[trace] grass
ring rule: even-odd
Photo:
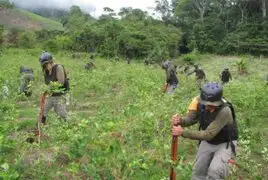
[[[8,164],[8,167],[0,176],[8,179],[23,178],[39,179],[41,176],[46,179],[168,179],[170,163],[170,117],[175,113],[185,114],[188,105],[193,97],[199,94],[194,82],[194,75],[187,78],[182,74],[178,74],[180,81],[180,86],[173,96],[162,95],[161,89],[165,80],[165,74],[160,67],[146,66],[137,62],[128,65],[124,62],[111,62],[101,58],[96,60],[97,69],[88,72],[84,70],[83,66],[87,59],[72,60],[70,53],[60,53],[55,55],[57,62],[64,65],[71,80],[71,104],[67,107],[71,113],[69,122],[65,123],[58,119],[52,111],[50,112],[47,126],[42,127],[41,145],[25,143],[25,139],[30,136],[29,127],[33,127],[38,112],[39,98],[42,89],[43,79],[38,59],[41,50],[36,49],[30,50],[6,49],[0,60],[2,64],[0,68],[0,85],[2,85],[5,79],[9,79],[10,99],[1,101],[0,108],[9,110],[1,112],[1,126],[2,148],[1,153],[5,155],[0,157],[0,165]],[[226,57],[210,55],[205,59],[199,62],[204,68],[210,81],[218,81],[218,73],[227,65],[232,73],[234,80],[224,88],[224,96],[234,104],[237,114],[240,132],[240,149],[236,160],[251,172],[246,172],[242,168],[233,170],[229,179],[237,179],[241,176],[245,179],[265,179],[267,175],[265,153],[261,153],[268,144],[268,134],[267,109],[268,105],[267,88],[264,84],[263,77],[268,66],[268,61],[260,61],[256,59],[249,63],[249,77],[239,76],[236,70],[235,62],[240,57]],[[190,178],[194,159],[197,148],[197,142],[186,139],[179,138],[178,157],[179,161],[176,166],[177,178],[182,180]],[[17,103],[26,100],[17,96],[19,65],[29,66],[35,70],[35,76],[33,96],[22,106]],[[24,164],[29,158],[29,154],[37,158],[30,164]],[[33,118],[28,120],[20,121],[20,116]],[[7,137],[13,135],[12,141]],[[192,127],[193,131],[198,127]]]

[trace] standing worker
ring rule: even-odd
[[[64,67],[61,65],[56,63],[51,54],[47,52],[43,52],[40,57],[39,60],[42,67],[44,73],[45,83],[50,86],[51,91],[46,99],[45,103],[44,112],[42,119],[42,123],[46,125],[46,118],[50,109],[53,108],[57,114],[58,115],[66,121],[67,117],[66,105],[64,101],[65,101],[64,97],[63,97],[69,89],[69,80],[67,77]],[[53,83],[56,83],[55,82],[59,83],[60,87],[60,90],[53,90]]]
[[[234,157],[238,138],[238,131],[233,105],[222,98],[223,92],[222,85],[215,83],[208,83],[203,86],[199,97],[195,97],[189,107],[187,115],[183,117],[181,117],[177,114],[172,117],[172,135],[176,136],[180,136],[194,140],[198,140],[200,144],[197,152],[195,164],[192,175],[192,180],[221,179],[225,179],[228,174],[228,161]],[[181,127],[187,127],[199,122],[200,126],[200,131],[189,130],[185,130]]]
[[[178,79],[176,75],[176,71],[175,67],[171,62],[167,60],[168,61],[165,61],[162,65],[162,70],[163,68],[166,72],[166,81],[165,90],[163,90],[168,92],[168,94],[172,94],[175,90],[177,87],[178,83]]]
[[[28,97],[32,95],[32,90],[31,86],[34,79],[34,74],[33,69],[21,66],[20,69],[20,75],[21,73],[20,80],[20,87],[19,92],[20,94],[24,94]]]
[[[220,74],[220,78],[222,82],[222,84],[225,84],[229,82],[229,80],[232,80],[232,78],[231,74],[229,70],[229,68],[225,68]]]
[[[194,67],[195,68],[194,71],[193,71],[189,73],[188,73],[187,77],[188,76],[194,73],[195,73],[197,84],[198,87],[201,88],[203,80],[204,81],[206,81],[206,75],[204,71],[201,67],[198,66],[200,65],[195,64]]]
[[[126,59],[127,64],[130,64],[131,62],[131,60],[128,56]]]

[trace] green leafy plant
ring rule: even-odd
[[[248,74],[247,69],[248,69],[248,65],[246,61],[247,60],[242,59],[236,62],[237,68],[239,74],[244,75]]]

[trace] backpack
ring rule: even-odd
[[[233,119],[233,127],[238,131],[236,132],[238,137],[239,137],[239,133],[237,128],[237,124],[235,110],[232,104],[233,103],[231,103],[228,101],[227,101],[223,98],[225,100],[224,105],[221,105],[223,106],[219,108],[223,108],[227,106],[230,108]],[[227,148],[228,148],[230,144],[231,149],[234,154],[235,155],[236,155],[236,151],[235,146],[231,140],[227,143],[226,149]],[[230,140],[232,136],[232,133],[229,133],[232,132],[231,128],[230,130],[229,128],[229,132],[228,134]],[[200,123],[199,130],[201,130],[201,125]],[[199,141],[198,145],[200,145],[201,141]]]
[[[70,80],[67,76],[67,74],[63,65],[60,65],[63,67],[65,79],[63,86],[65,90],[63,91],[68,92],[70,89],[70,81],[69,83]],[[55,65],[58,66],[58,65],[59,64]]]
[[[67,74],[64,67],[63,66],[65,76],[65,80],[64,85],[65,91],[69,91],[70,89],[70,81],[69,83],[70,80],[67,76]]]
[[[224,81],[229,81],[230,75],[228,71],[223,71],[222,74],[221,78],[223,82]]]

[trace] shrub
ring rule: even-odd
[[[45,41],[45,42],[43,46],[44,49],[51,52],[56,53],[58,52],[58,48],[56,40],[49,40]]]
[[[35,46],[36,40],[36,35],[34,33],[30,32],[24,32],[20,34],[19,37],[18,41],[19,47],[28,48],[33,48]]]
[[[242,75],[244,74],[248,74],[247,69],[248,69],[248,65],[245,59],[240,59],[240,60],[236,62],[238,73]]]
[[[187,63],[192,63],[196,61],[197,61],[198,57],[195,53],[192,53],[184,55],[183,60]]]

